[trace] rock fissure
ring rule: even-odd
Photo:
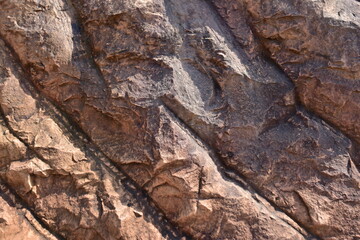
[[[360,96],[358,92],[359,67],[360,7],[356,1],[311,0],[226,0],[222,1],[174,0],[80,0],[28,1],[0,1],[0,108],[0,178],[17,196],[2,194],[0,198],[0,239],[56,239],[55,233],[65,239],[238,239],[330,239],[352,240],[360,236],[360,209],[359,136]]]
[[[11,206],[16,206],[16,209],[19,209],[24,208],[25,210],[23,214],[24,214],[24,216],[29,222],[41,235],[47,239],[54,240],[52,239],[63,240],[66,238],[51,230],[47,224],[41,220],[41,218],[35,213],[34,213],[33,209],[24,203],[18,195],[17,195],[15,190],[9,187],[6,183],[1,180],[0,185],[1,194],[1,198],[5,200]]]
[[[79,148],[85,141],[85,146],[81,146],[95,159],[103,159],[101,160],[95,160],[104,166],[117,178],[119,183],[123,184],[125,189],[136,199],[137,204],[140,204],[145,216],[155,222],[155,226],[160,229],[161,233],[171,239],[180,239],[185,235],[177,231],[176,227],[170,226],[173,224],[166,220],[164,214],[155,209],[157,208],[144,191],[118,166],[99,149],[81,129],[77,124],[69,119],[63,111],[45,97],[41,97],[41,91],[37,91],[35,87],[31,85],[32,81],[28,79],[28,83],[24,86],[38,99],[42,109],[43,109],[63,128],[69,131],[66,135],[76,143],[76,142],[80,143]],[[0,111],[1,115],[4,120],[7,127],[14,136],[15,136],[40,159],[47,163],[45,158],[37,152],[35,148],[21,137],[18,134],[10,125],[1,106]],[[12,48],[6,42],[6,47],[11,50]],[[22,62],[18,61],[20,67]],[[15,53],[15,60],[17,55]]]
[[[321,239],[314,234],[306,227],[287,213],[280,208],[274,203],[261,194],[261,191],[257,190],[253,185],[249,184],[244,176],[239,172],[228,169],[226,165],[221,161],[221,157],[212,149],[195,133],[193,129],[180,119],[174,112],[170,110],[170,108],[163,103],[167,110],[171,112],[174,117],[176,117],[178,124],[180,125],[188,131],[190,136],[194,137],[194,139],[200,143],[203,147],[209,151],[212,158],[217,166],[218,170],[223,176],[236,184],[247,191],[258,196],[268,203],[267,204],[275,209],[275,211],[278,211],[284,214],[288,217],[304,230],[304,232],[300,231],[298,232],[301,234],[307,239]],[[202,185],[203,187],[202,178],[202,169],[199,176],[199,186],[198,193],[200,196]],[[294,227],[291,224],[288,225],[292,228]],[[282,221],[287,222],[283,218]],[[303,233],[306,232],[306,234]]]

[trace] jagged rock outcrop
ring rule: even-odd
[[[0,4],[0,239],[302,239],[351,240],[360,239],[360,130],[358,120],[360,105],[357,86],[360,75],[360,2],[351,0],[302,0],[279,1],[275,0],[81,0],[77,1],[65,0],[3,0]]]

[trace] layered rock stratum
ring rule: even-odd
[[[0,0],[0,239],[80,239],[183,239],[360,240],[360,2],[355,0],[61,0]]]

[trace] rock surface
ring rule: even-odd
[[[52,0],[5,0],[0,2],[0,239],[292,239],[360,240],[360,95],[360,2],[352,0],[242,0]]]

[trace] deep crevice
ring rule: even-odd
[[[295,219],[291,215],[284,211],[273,202],[262,194],[261,195],[261,191],[248,181],[246,177],[239,172],[230,168],[221,160],[222,156],[211,148],[196,132],[195,130],[180,118],[163,102],[161,103],[167,111],[178,121],[180,127],[184,130],[201,146],[206,150],[207,150],[210,156],[216,165],[220,173],[223,178],[230,181],[234,183],[238,186],[251,193],[252,194],[256,194],[268,202],[275,210],[284,214],[297,224],[301,228],[308,234],[306,236],[288,223],[283,219],[279,218],[290,227],[304,236],[305,239],[321,239],[320,237],[313,233],[305,226],[300,222]],[[268,211],[271,212],[271,210]]]
[[[285,76],[289,83],[294,87],[295,99],[295,104],[297,109],[300,109],[307,113],[310,116],[320,119],[336,131],[340,133],[347,138],[353,143],[355,142],[359,149],[360,143],[346,133],[330,122],[325,119],[321,116],[304,105],[300,99],[300,95],[296,86],[294,80],[280,64],[272,57],[269,49],[265,46],[263,41],[268,39],[261,36],[258,33],[255,29],[252,23],[250,14],[247,15],[248,20],[248,24],[257,42],[261,46],[261,51],[259,54],[275,67],[275,68]],[[225,22],[226,26],[228,26],[227,22],[217,11],[215,5],[214,7],[215,11],[219,14],[221,19]],[[354,164],[358,169],[360,173],[360,164]],[[356,0],[356,1],[360,1],[360,0]]]
[[[62,112],[64,111],[61,110],[60,113],[61,112],[63,113],[63,117],[65,116],[67,119],[70,123],[71,124],[66,124],[68,128],[69,127],[73,126],[77,126],[79,125],[72,123],[74,122],[70,122],[71,121],[70,119],[72,119]],[[79,128],[79,130],[73,130],[71,131],[75,131],[71,133],[74,134],[78,132],[76,131],[82,131],[80,127]],[[52,103],[52,101],[50,101],[54,106],[58,108],[56,105],[57,104]],[[225,166],[224,169],[225,173],[227,171],[229,171],[225,169]],[[87,135],[87,138],[90,142],[90,139]],[[191,129],[191,128],[189,129],[193,132],[196,132]],[[178,118],[181,122],[181,119],[177,117],[177,120]],[[63,121],[61,119],[61,118],[57,120]],[[112,162],[111,159],[109,158],[110,160],[108,160]],[[189,128],[188,125],[187,128]],[[197,134],[194,135],[197,136]],[[244,187],[246,185],[245,183]],[[104,155],[106,156],[105,153]],[[99,148],[98,146],[97,148]],[[243,182],[242,184],[244,184]]]
[[[83,20],[79,12],[79,10],[71,0],[62,0],[67,3],[71,9],[73,14],[74,14],[74,18],[75,19],[71,18],[72,22],[72,26],[76,26],[75,28],[75,32],[79,35],[80,41],[78,44],[81,44],[85,49],[86,54],[90,56],[90,63],[92,68],[96,71],[97,75],[101,80],[105,86],[108,86],[108,84],[104,77],[102,72],[98,64],[96,63],[92,45],[90,39],[91,39],[89,35],[87,33],[83,24]],[[106,87],[107,98],[111,96],[110,88]],[[75,44],[77,43],[75,40]]]
[[[121,183],[127,192],[133,196],[142,209],[145,218],[150,219],[154,226],[159,229],[163,236],[172,239],[192,239],[188,235],[182,232],[175,223],[167,219],[166,215],[137,183],[117,164],[112,161],[100,148],[97,144],[95,144],[87,134],[83,131],[81,127],[66,114],[66,111],[59,107],[52,101],[42,95],[41,91],[37,89],[32,80],[24,76],[27,81],[21,81],[26,90],[30,91],[32,96],[42,108],[47,110],[46,113],[60,126],[70,132],[68,134],[74,145],[80,145],[76,143],[79,141],[87,148],[81,147],[82,150],[87,152],[95,160],[107,168]],[[12,129],[1,106],[0,107],[0,114],[4,119],[4,121],[10,132],[16,137],[29,149],[33,151],[38,158],[45,162],[48,162],[40,155],[26,142],[22,138],[17,135],[16,131]],[[0,33],[0,38],[11,53],[19,66],[23,72],[30,76],[28,71],[24,67],[19,58],[16,52]]]
[[[11,206],[16,206],[17,209],[21,208],[25,208],[39,224],[43,229],[48,232],[55,238],[59,240],[64,240],[67,239],[63,236],[51,230],[50,226],[49,226],[44,222],[41,219],[34,211],[31,207],[29,207],[15,191],[1,178],[0,179],[0,194],[7,203]],[[48,237],[43,234],[44,233],[38,232],[46,238]],[[12,195],[13,197],[9,196]],[[36,229],[35,226],[34,229]]]
[[[198,205],[201,198],[201,192],[203,187],[204,181],[203,177],[204,178],[203,168],[205,167],[202,166],[199,172],[198,181],[198,186],[197,199],[197,203]]]
[[[285,69],[273,58],[271,56],[270,50],[266,48],[263,41],[267,39],[259,35],[252,24],[250,18],[252,17],[249,15],[246,17],[249,18],[247,22],[253,34],[255,39],[261,47],[259,55],[264,58],[276,68],[280,72],[284,75],[290,84],[294,87],[295,99],[295,105],[297,109],[306,112],[310,117],[317,118],[325,123],[332,128],[335,132],[340,133],[351,141],[352,145],[357,149],[360,149],[360,143],[352,137],[346,133],[330,122],[325,119],[321,116],[307,107],[302,103],[300,99],[300,95],[292,77],[288,75]],[[355,152],[359,152],[357,151],[349,150],[349,154],[350,154],[353,162],[355,161],[354,165],[355,165],[359,172],[360,172],[360,157],[355,156]],[[218,13],[214,5],[215,12],[220,15],[220,17],[228,27],[226,20]],[[233,36],[235,39],[237,37]],[[212,4],[214,3],[209,3]]]
[[[322,239],[315,234],[307,227],[295,219],[293,218],[297,216],[292,216],[285,212],[273,202],[269,199],[260,194],[261,192],[257,187],[252,184],[249,184],[245,176],[242,175],[239,171],[233,170],[228,170],[227,166],[221,161],[215,161],[220,171],[223,176],[225,175],[231,179],[232,181],[236,181],[237,184],[247,190],[252,189],[250,192],[252,191],[256,193],[267,201],[273,207],[278,211],[282,212],[295,222],[302,228],[307,231],[309,234],[314,236],[308,236],[309,239],[317,238],[315,239]],[[162,103],[180,122],[183,125],[190,131],[190,136],[195,136],[195,140],[200,141],[202,146],[206,146],[205,149],[209,150],[212,155],[213,159],[222,159],[221,155],[215,151],[208,149],[211,149],[196,132],[195,130],[180,118],[163,102]],[[207,1],[206,2],[222,24],[228,29],[229,28],[227,23],[218,12],[217,9],[212,2]],[[280,66],[276,62],[270,61],[269,62],[276,66],[278,72],[285,74],[286,79],[290,79]],[[230,29],[229,34],[231,34],[232,38],[236,40],[237,38]],[[239,176],[241,180],[236,180],[232,177],[230,177],[235,175]],[[239,47],[240,43],[236,42],[235,47]],[[293,81],[289,81],[292,86],[294,87]],[[230,174],[226,174],[226,172],[230,172]],[[295,105],[297,106],[297,102]]]

